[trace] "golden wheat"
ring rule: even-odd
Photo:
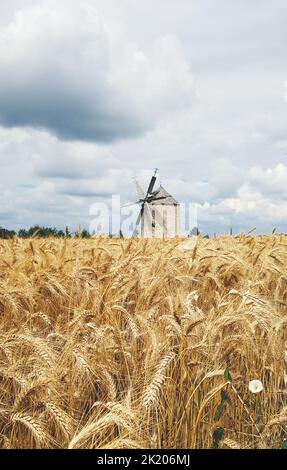
[[[17,238],[0,243],[0,448],[137,448],[279,448],[287,439],[285,342],[287,338],[287,236],[273,234],[268,236],[241,235],[234,237],[219,237],[209,240],[198,238],[196,243],[178,238],[173,240],[113,239],[98,237],[89,240],[71,239],[22,240]],[[247,386],[253,378],[263,382],[263,392],[253,395]]]

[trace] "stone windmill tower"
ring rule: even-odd
[[[171,238],[180,235],[180,205],[165,189],[161,184],[158,189],[154,191],[154,188],[156,180],[157,168],[151,180],[146,194],[142,193],[142,198],[136,203],[141,204],[140,212],[136,224],[134,234],[136,234],[139,224],[141,228],[140,232],[142,237],[149,238],[155,237],[158,238]]]

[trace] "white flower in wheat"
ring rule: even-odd
[[[285,351],[284,354],[284,359],[287,364],[287,351]]]
[[[253,393],[260,393],[263,389],[263,385],[261,381],[259,380],[253,380],[249,382],[249,390]]]

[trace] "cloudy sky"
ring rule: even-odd
[[[258,232],[270,232],[276,225],[279,231],[287,231],[287,6],[286,0],[166,0],[27,0],[0,0],[0,226],[16,229],[36,224],[75,228],[79,224],[87,227],[91,219],[89,208],[95,202],[109,202],[111,194],[121,194],[123,203],[137,199],[133,176],[145,187],[154,167],[160,168],[160,179],[168,191],[181,202],[198,203],[199,228],[207,233],[246,230],[256,225]]]

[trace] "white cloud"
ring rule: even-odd
[[[287,200],[287,167],[283,164],[279,164],[272,168],[263,169],[257,166],[253,167],[249,170],[249,179],[250,185],[257,187],[262,193],[266,193],[270,195],[279,195],[283,200],[283,198]]]
[[[259,230],[265,230],[268,225],[269,231],[275,226],[279,226],[284,230],[287,217],[287,201],[285,188],[287,181],[287,167],[282,164],[275,167],[265,170],[259,167],[253,167],[245,174],[243,183],[236,188],[236,197],[225,197],[217,203],[207,202],[199,206],[199,220],[203,226],[218,226],[222,228],[234,227],[238,230],[242,229],[245,230],[252,225],[256,225]]]
[[[211,232],[245,229],[256,224],[259,230],[270,231],[275,224],[279,230],[287,230],[286,205],[287,104],[284,100],[286,75],[285,61],[287,50],[285,22],[287,7],[285,0],[277,0],[275,9],[268,0],[262,0],[259,10],[257,3],[249,0],[228,3],[224,0],[177,0],[145,0],[62,0],[11,0],[4,2],[0,0],[0,122],[1,205],[0,210],[0,225],[18,228],[36,223],[62,226],[88,223],[89,205],[94,198],[106,200],[109,193],[120,193],[125,201],[137,199],[131,176],[136,172],[144,188],[154,167],[160,167],[160,178],[164,186],[179,200],[200,203],[199,223],[203,231]]]

